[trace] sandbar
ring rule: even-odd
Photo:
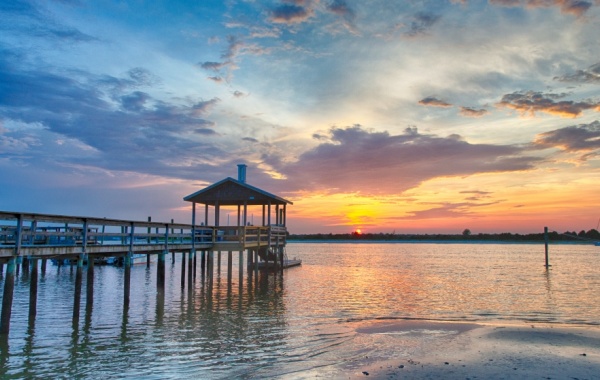
[[[355,323],[357,354],[355,358],[342,362],[333,372],[329,371],[324,377],[342,379],[600,379],[600,327],[591,326],[538,323],[527,323],[509,324],[446,322],[422,320],[387,320],[389,321],[359,322]]]

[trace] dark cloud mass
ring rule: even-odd
[[[465,176],[477,173],[527,170],[532,168],[537,159],[523,156],[522,148],[506,145],[470,144],[454,137],[445,138],[432,135],[420,134],[416,128],[408,128],[402,135],[391,135],[387,132],[369,132],[357,125],[346,129],[336,128],[331,129],[330,142],[323,142],[300,156],[297,162],[289,165],[281,165],[278,170],[286,175],[291,186],[296,189],[327,189],[331,191],[356,192],[375,194],[386,194],[400,193],[429,179],[444,176]]]
[[[312,15],[312,11],[306,7],[292,4],[284,4],[272,9],[271,14],[270,21],[277,23],[290,24],[301,23],[309,19]]]
[[[600,149],[600,121],[595,121],[589,124],[584,124],[562,128],[539,134],[534,141],[535,146],[543,148],[550,148],[554,147],[569,152],[585,152]]]
[[[591,83],[596,83],[600,84],[600,63],[595,63],[597,64],[591,66],[587,69],[583,70],[578,70],[574,73],[565,75],[561,77],[557,77],[553,79],[565,82]]]
[[[587,101],[577,102],[565,100],[557,100],[564,97],[564,94],[546,94],[538,92],[529,91],[524,93],[520,92],[504,95],[502,99],[497,106],[516,110],[525,115],[534,116],[536,112],[542,112],[563,117],[579,117],[584,110],[594,110],[600,112],[600,102]]]
[[[559,7],[562,13],[570,14],[580,17],[591,8],[593,4],[591,2],[582,0],[489,0],[489,4],[510,7],[544,8],[553,7]]]
[[[486,115],[490,112],[484,109],[476,109],[468,107],[460,107],[460,111],[459,112],[462,116],[476,118],[481,117]]]
[[[215,133],[205,127],[215,124],[203,118],[220,100],[215,98],[190,105],[171,103],[152,98],[148,93],[141,91],[125,92],[130,88],[147,82],[148,73],[141,70],[129,71],[124,78],[97,76],[78,71],[76,76],[37,70],[17,70],[10,60],[19,58],[14,54],[0,55],[0,119],[43,126],[42,133],[53,133],[63,139],[80,142],[94,149],[94,156],[88,163],[85,156],[73,158],[77,164],[88,164],[110,170],[123,170],[181,178],[196,178],[200,164],[180,167],[166,164],[163,158],[172,156],[176,151],[181,162],[209,162],[214,156],[227,156],[217,146],[204,142],[191,140],[187,133],[191,131],[205,135]],[[52,154],[44,151],[46,145],[40,145],[29,159],[34,161]]]
[[[414,18],[410,24],[409,30],[405,32],[405,35],[409,37],[414,37],[426,34],[439,19],[441,17],[430,13],[419,13],[414,16]]]
[[[441,107],[445,108],[450,107],[453,105],[435,97],[431,96],[425,98],[420,100],[418,103],[421,105],[428,106]]]

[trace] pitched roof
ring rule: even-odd
[[[221,205],[242,205],[245,201],[249,205],[257,205],[276,204],[293,204],[292,202],[276,195],[272,194],[243,182],[242,182],[229,177],[222,180],[183,198],[186,201],[203,204],[214,205],[218,202]]]

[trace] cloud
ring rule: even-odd
[[[415,37],[427,34],[427,33],[431,28],[441,17],[430,13],[417,13],[414,17],[410,24],[409,29],[405,33],[406,36],[411,37]]]
[[[560,77],[556,77],[553,79],[565,82],[592,83],[600,83],[600,63],[597,63],[584,70],[577,70],[575,73],[566,75]]]
[[[431,96],[425,98],[420,100],[418,103],[421,105],[427,106],[440,107],[447,108],[452,106],[452,104],[446,102],[435,97]]]
[[[10,20],[10,22],[4,22],[0,24],[0,30],[9,30],[13,32],[19,33],[53,42],[70,44],[74,42],[78,43],[83,42],[97,41],[97,38],[82,32],[78,29],[58,24],[51,13],[42,7],[43,2],[39,3],[27,1],[12,0],[9,2],[0,2],[0,19],[5,20]]]
[[[17,54],[0,55],[0,119],[7,122],[42,126],[38,129],[28,131],[26,138],[31,142],[38,141],[36,148],[27,150],[27,155],[18,159],[26,166],[40,160],[54,160],[59,167],[74,162],[110,170],[129,171],[169,177],[193,179],[202,171],[218,173],[214,168],[214,156],[225,160],[229,153],[218,146],[200,139],[200,135],[214,134],[206,127],[214,125],[206,116],[218,102],[218,98],[183,105],[180,100],[171,102],[152,98],[147,92],[135,91],[115,96],[122,90],[143,81],[137,70],[127,72],[123,78],[95,75],[79,71],[72,73],[52,73],[49,65],[42,65],[45,70],[21,69],[10,60],[18,59]],[[54,141],[63,141],[87,148],[74,154],[59,156],[53,153],[58,149]],[[171,159],[173,152],[177,152],[177,160]]]
[[[358,32],[354,23],[356,15],[353,9],[349,6],[345,0],[334,0],[327,6],[327,10],[339,16],[344,20],[344,24],[349,31],[356,34]]]
[[[525,115],[534,116],[536,112],[542,112],[563,117],[579,117],[583,111],[591,109],[600,112],[600,102],[587,101],[578,102],[562,100],[556,101],[566,96],[565,94],[546,94],[538,92],[529,91],[527,92],[518,92],[504,95],[499,103],[495,104],[499,107],[503,107],[516,110]]]
[[[484,109],[476,109],[468,107],[460,107],[460,112],[459,110],[460,115],[467,117],[476,118],[484,116],[488,114],[490,112]]]
[[[338,192],[358,192],[372,194],[399,194],[429,179],[446,176],[466,176],[478,173],[530,170],[539,159],[525,156],[523,148],[508,145],[470,144],[453,136],[444,138],[433,135],[420,134],[416,127],[408,128],[401,135],[391,135],[387,132],[368,132],[359,125],[343,129],[331,128],[328,142],[322,142],[314,148],[300,155],[297,162],[290,164],[284,164],[275,159],[266,158],[268,162],[286,176],[291,187],[295,189],[327,189]]]
[[[130,111],[134,111],[138,112],[141,111],[146,103],[150,98],[150,96],[143,92],[137,91],[130,94],[121,97],[121,103],[123,108]]]
[[[304,22],[313,16],[313,11],[310,9],[304,6],[293,4],[283,4],[271,10],[270,20],[275,23],[280,23],[290,25]]]
[[[562,13],[571,14],[578,17],[581,16],[591,8],[593,4],[591,2],[582,0],[489,0],[489,4],[510,7],[517,7],[538,8],[559,7]]]
[[[193,131],[197,134],[198,134],[206,136],[219,135],[214,130],[207,128],[198,128]]]
[[[244,141],[254,143],[258,143],[259,141],[257,139],[250,137],[245,137],[241,139]]]
[[[233,96],[237,98],[242,98],[247,96],[249,95],[240,91],[237,90],[233,92]]]
[[[595,121],[589,124],[582,124],[574,126],[570,126],[542,133],[537,135],[533,145],[540,148],[558,148],[567,152],[587,152],[600,149],[600,121]]]

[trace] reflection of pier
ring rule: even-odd
[[[30,294],[29,311],[30,321],[35,319],[37,304],[38,268],[41,260],[41,273],[45,274],[47,259],[56,259],[60,266],[66,259],[76,266],[73,323],[79,321],[79,306],[84,262],[87,267],[86,309],[93,303],[94,264],[108,257],[121,257],[124,268],[124,306],[128,307],[130,295],[131,269],[134,255],[145,254],[148,267],[153,255],[157,256],[157,287],[160,295],[165,290],[165,261],[169,252],[174,263],[176,253],[181,253],[181,287],[185,288],[186,270],[189,288],[196,275],[198,258],[202,273],[212,277],[216,252],[217,264],[220,273],[222,251],[227,253],[227,281],[231,283],[233,252],[237,252],[240,282],[243,277],[244,252],[249,275],[258,274],[259,267],[282,269],[298,262],[288,261],[285,255],[286,235],[286,207],[289,201],[245,183],[245,165],[239,165],[238,180],[228,178],[184,198],[192,203],[192,224],[167,223],[131,221],[112,219],[6,212],[0,212],[0,275],[4,274],[4,282],[0,334],[8,335],[13,298],[15,275],[19,276],[19,271],[30,274]],[[231,207],[237,207],[237,222],[235,226],[221,226],[220,215],[224,209],[231,212]],[[250,225],[247,215],[250,209],[261,211],[261,226]],[[196,222],[196,209],[198,204],[205,205],[204,220],[199,226]],[[209,224],[210,207],[215,223]]]

